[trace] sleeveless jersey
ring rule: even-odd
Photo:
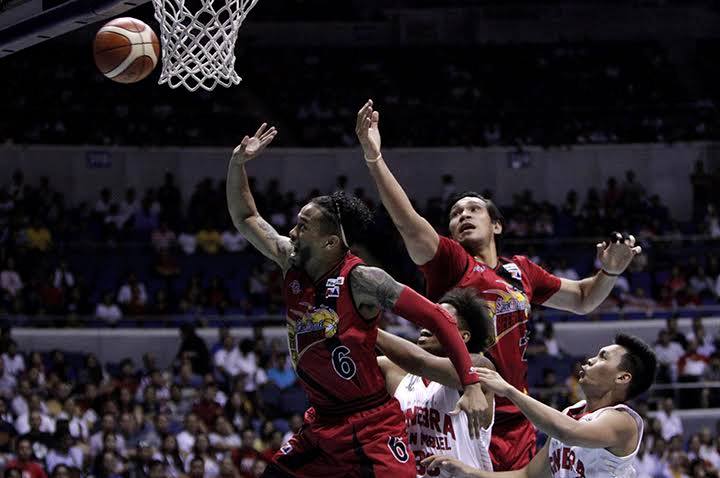
[[[427,457],[438,454],[451,456],[470,466],[489,471],[493,470],[489,452],[491,438],[492,423],[485,429],[481,429],[480,439],[469,439],[467,416],[463,412],[455,416],[450,415],[460,397],[459,391],[411,374],[406,374],[394,393],[405,415],[410,447],[415,455],[417,467],[417,477],[439,476],[440,470],[429,471],[419,462]]]
[[[379,406],[390,399],[385,387],[385,380],[376,360],[375,347],[377,336],[377,318],[366,320],[355,307],[350,290],[350,273],[354,267],[362,264],[362,260],[348,252],[340,263],[321,279],[314,283],[304,271],[292,267],[285,275],[283,292],[287,308],[287,321],[288,343],[292,363],[311,404],[322,415],[345,415]]]
[[[606,407],[587,414],[583,413],[586,403],[583,399],[563,412],[579,421],[593,421],[606,411],[615,409],[629,413],[634,419],[638,428],[638,442],[633,452],[627,456],[619,457],[604,448],[587,448],[575,446],[567,446],[555,438],[551,438],[548,452],[551,470],[553,478],[633,478],[637,475],[632,463],[639,449],[643,433],[643,422],[641,417],[633,410],[625,405],[617,405],[613,407]]]
[[[435,257],[420,268],[426,278],[428,299],[438,301],[444,293],[453,288],[475,288],[488,305],[494,322],[497,341],[486,352],[486,356],[493,362],[498,373],[509,383],[523,392],[527,392],[527,362],[525,354],[529,340],[528,322],[532,303],[541,304],[560,289],[560,279],[550,274],[524,256],[514,256],[510,259],[499,257],[497,267],[492,268],[474,258],[456,241],[442,236]],[[519,409],[504,397],[496,397],[496,425],[512,420],[524,419]]]

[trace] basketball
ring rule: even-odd
[[[121,83],[132,83],[142,80],[150,74],[158,62],[160,47],[159,41],[155,33],[146,23],[133,18],[125,17],[115,19],[105,24],[96,34],[93,46],[95,63],[101,73],[112,80]]]

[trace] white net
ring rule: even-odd
[[[249,11],[254,7],[259,0],[153,0],[155,15],[161,26],[162,68],[159,84],[167,83],[171,88],[177,88],[182,85],[192,92],[200,88],[211,91],[218,85],[228,87],[240,83],[241,79],[234,69],[235,59],[234,49],[239,29]]]

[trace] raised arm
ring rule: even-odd
[[[226,194],[229,213],[236,228],[254,247],[264,255],[278,264],[285,273],[289,267],[289,258],[292,251],[292,246],[289,238],[281,235],[266,221],[258,213],[249,185],[245,168],[245,163],[258,156],[273,139],[278,131],[273,127],[266,131],[267,125],[263,123],[252,138],[245,136],[240,144],[235,149],[229,163],[226,187]]]
[[[635,245],[635,238],[631,235],[627,238],[623,238],[619,233],[615,233],[611,241],[607,241],[597,244],[597,257],[601,264],[601,270],[594,276],[577,281],[565,279],[561,279],[560,289],[545,302],[546,306],[579,314],[587,314],[595,310],[610,294],[616,283],[618,276],[624,272],[634,257],[642,252],[641,247]]]
[[[361,310],[370,310],[376,313],[380,309],[390,310],[421,326],[433,331],[449,354],[451,360],[465,391],[455,411],[465,411],[468,416],[471,437],[479,435],[485,413],[487,409],[487,402],[476,376],[472,371],[472,363],[466,346],[462,340],[456,326],[455,319],[441,307],[429,301],[410,288],[399,283],[383,270],[375,267],[359,266],[352,270],[350,277],[351,290],[355,304]]]
[[[378,330],[377,347],[394,363],[404,370],[414,375],[420,376],[449,387],[457,389],[463,388],[452,362],[447,358],[436,356],[426,351],[414,343],[389,333],[383,330]],[[494,370],[492,363],[481,355],[475,354],[469,354],[474,367],[490,367]]]
[[[633,417],[627,413],[616,410],[609,410],[602,414],[595,420],[589,422],[576,420],[561,412],[556,410],[521,392],[507,382],[496,372],[484,369],[476,369],[485,387],[493,391],[497,395],[506,397],[516,405],[522,412],[539,430],[569,446],[578,446],[590,448],[605,448],[614,449],[625,454],[631,453],[634,446],[628,447],[628,442],[637,443],[638,437],[637,426]]]
[[[381,140],[378,126],[379,118],[379,112],[373,110],[373,100],[369,100],[358,112],[356,127],[356,133],[360,141],[368,168],[378,190],[383,204],[401,235],[410,256],[415,264],[422,265],[430,261],[435,255],[439,242],[439,236],[429,222],[415,211],[407,195],[389,169],[383,159],[380,148]]]
[[[452,363],[448,358],[436,356],[426,351],[414,343],[379,329],[377,341],[377,346],[393,364],[400,367],[404,371],[427,379],[455,389],[462,389],[462,384]],[[481,423],[483,427],[487,427],[492,421],[494,408],[493,393],[487,389],[484,389],[485,397],[488,404],[488,408]],[[474,367],[482,367],[495,370],[494,366],[490,360],[479,354],[469,354]]]

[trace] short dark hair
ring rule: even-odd
[[[485,302],[478,294],[476,290],[469,288],[456,288],[447,292],[438,302],[452,305],[457,311],[458,329],[470,331],[471,337],[467,344],[468,350],[472,353],[476,353],[483,352],[495,343],[496,338],[494,325]]]
[[[317,205],[321,208],[329,230],[341,237],[341,226],[347,241],[347,246],[351,246],[361,239],[371,223],[373,219],[373,214],[364,202],[358,198],[352,195],[348,195],[341,191],[337,191],[329,195],[315,197],[310,202]]]
[[[657,358],[653,350],[646,342],[639,338],[628,334],[621,333],[616,335],[615,340],[615,344],[625,348],[626,352],[623,356],[619,366],[620,370],[629,372],[632,376],[632,379],[625,398],[629,400],[638,396],[648,390],[655,380],[657,365]]]

